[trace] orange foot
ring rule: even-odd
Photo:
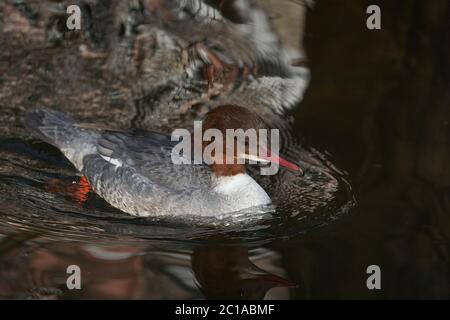
[[[91,190],[89,183],[86,177],[82,176],[78,182],[73,183],[69,184],[59,179],[52,179],[47,183],[46,190],[53,193],[59,193],[70,196],[73,201],[82,204],[86,202],[89,194]]]

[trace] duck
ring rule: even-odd
[[[184,215],[222,217],[232,213],[256,207],[272,205],[271,199],[263,188],[245,171],[249,163],[238,160],[250,159],[261,165],[271,163],[301,172],[300,167],[284,159],[268,147],[265,155],[251,153],[253,148],[247,147],[240,149],[223,147],[223,153],[215,151],[198,164],[186,163],[178,164],[173,161],[173,150],[180,143],[171,135],[155,131],[117,131],[95,128],[77,122],[71,117],[61,112],[40,108],[28,112],[25,116],[24,124],[32,135],[58,148],[63,154],[87,180],[93,191],[111,205],[128,214],[139,217],[160,216],[179,216]],[[203,119],[202,130],[217,129],[225,136],[228,129],[267,129],[264,120],[248,109],[235,105],[223,105],[212,110]],[[203,141],[202,152],[210,145]],[[183,155],[184,159],[190,158],[191,154]]]

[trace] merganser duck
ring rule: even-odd
[[[209,166],[205,164],[195,165],[175,165],[172,160],[172,150],[178,142],[171,141],[171,136],[156,132],[128,132],[104,131],[87,127],[77,123],[71,118],[59,112],[42,109],[28,113],[25,119],[25,125],[32,134],[58,148],[87,179],[93,190],[113,206],[131,215],[137,216],[182,215],[217,216],[271,203],[271,199],[260,185],[246,173],[246,166],[235,161],[230,164],[221,164],[214,156]],[[203,122],[203,129],[216,128],[226,135],[226,129],[257,129],[266,128],[264,121],[251,111],[239,106],[228,105],[219,107],[207,114]],[[265,157],[250,154],[249,147],[241,154],[237,154],[238,147],[230,153],[224,148],[223,157],[236,160],[242,158],[274,162],[294,170],[301,170],[297,166],[272,153]]]

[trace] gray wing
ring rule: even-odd
[[[186,191],[188,189],[201,189],[208,188],[211,182],[210,173],[209,168],[204,164],[197,165],[191,164],[174,164],[171,157],[172,149],[179,142],[171,140],[171,136],[155,132],[128,132],[130,133],[108,131],[103,133],[98,140],[97,149],[99,154],[109,162],[114,164],[132,167],[139,174],[150,180],[153,183],[162,187],[172,190]]]

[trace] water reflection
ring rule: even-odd
[[[279,273],[283,271],[276,267],[278,261],[280,256],[270,250],[262,248],[254,252],[254,256],[250,259],[248,249],[236,246],[208,246],[195,249],[192,256],[192,267],[201,290],[205,297],[209,299],[263,299],[271,288],[283,289],[270,291],[269,298],[282,299],[289,298],[289,292],[286,288],[296,287],[295,283],[277,275],[269,273],[269,271]]]
[[[57,242],[45,240],[35,234],[23,233],[3,238],[0,243],[0,298],[46,299],[127,299],[196,299],[205,298],[216,299],[220,298],[241,299],[282,299],[289,298],[289,288],[296,287],[294,283],[284,278],[285,272],[280,265],[280,255],[271,250],[264,248],[250,250],[239,246],[196,246],[189,250],[183,249],[162,250],[161,244],[111,243],[100,244],[91,242]],[[81,270],[81,290],[68,290],[66,283],[69,276],[66,271],[69,265],[78,265]]]
[[[152,20],[140,25],[144,7],[135,8],[136,1],[84,1],[84,24],[80,33],[67,33],[59,11],[66,1],[39,2],[10,0],[0,3],[0,45],[8,49],[0,51],[0,106],[0,203],[0,235],[4,236],[0,244],[0,297],[44,299],[77,298],[237,298],[290,298],[291,287],[295,286],[283,269],[280,255],[267,247],[275,240],[293,238],[313,228],[330,222],[345,214],[354,203],[354,197],[345,174],[338,170],[323,153],[302,144],[291,129],[293,119],[283,112],[300,102],[309,80],[309,72],[302,62],[305,56],[301,41],[306,9],[302,2],[259,1],[280,37],[261,37],[266,41],[275,41],[267,49],[272,53],[281,45],[289,48],[289,54],[269,54],[264,58],[276,63],[260,63],[260,78],[241,81],[220,93],[208,90],[201,71],[195,73],[195,82],[187,79],[185,67],[180,64],[180,53],[192,34],[207,31],[209,20],[193,24],[185,18],[183,31],[160,29],[159,20]],[[31,138],[23,128],[22,117],[27,109],[42,106],[63,111],[84,122],[94,123],[96,127],[127,129],[131,127],[171,131],[175,127],[188,127],[209,108],[229,103],[242,104],[258,113],[273,126],[282,129],[282,139],[287,159],[298,163],[307,171],[304,177],[285,170],[272,177],[258,177],[258,181],[268,193],[278,210],[275,215],[250,223],[239,221],[178,221],[158,219],[139,219],[125,215],[110,206],[97,196],[80,187],[80,177],[57,149]],[[72,264],[79,265],[82,271],[82,291],[68,291],[66,287],[66,267]],[[241,47],[232,44],[217,40],[216,50],[234,61],[233,52]],[[230,11],[227,3],[224,15],[251,18],[251,11]],[[217,8],[220,1],[209,1]],[[214,42],[216,37],[210,34],[209,39]],[[250,212],[250,219],[259,212]]]

